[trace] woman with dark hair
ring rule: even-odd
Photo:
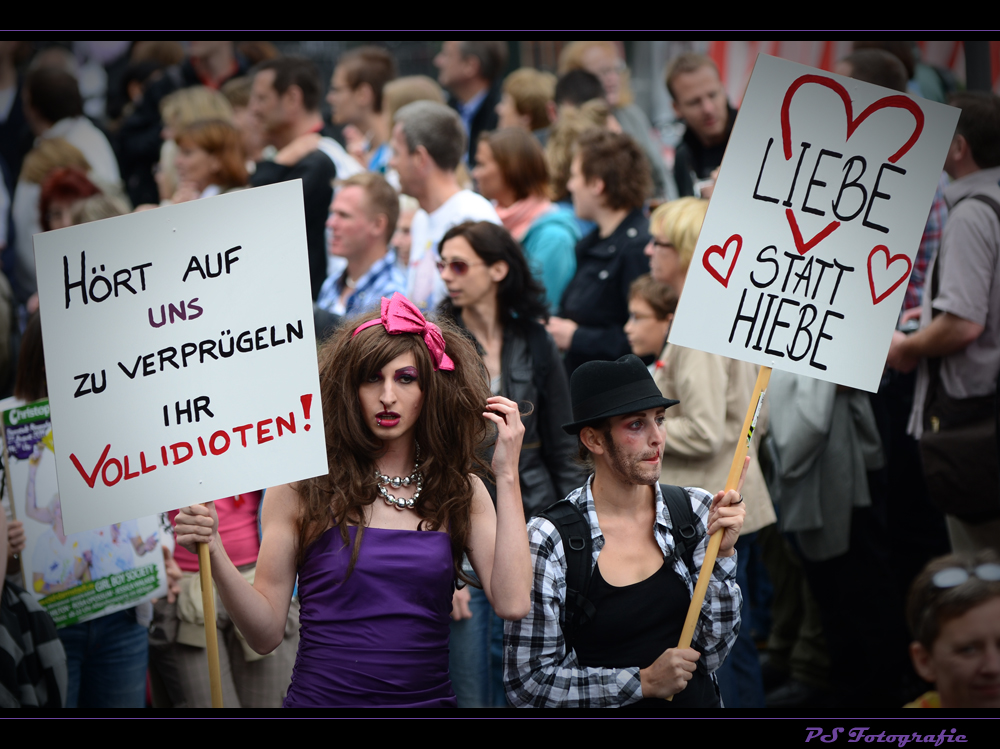
[[[476,165],[472,172],[481,194],[492,201],[504,226],[522,246],[535,278],[542,284],[549,311],[555,311],[565,289],[576,269],[575,247],[580,235],[572,212],[551,202],[549,194],[549,173],[542,148],[534,137],[520,128],[507,128],[486,134],[480,139],[476,153]]]
[[[470,580],[460,565],[466,553],[486,595],[502,618],[519,619],[529,608],[531,573],[517,465],[523,431],[516,403],[489,395],[485,372],[473,345],[451,323],[431,324],[400,294],[382,301],[381,313],[366,315],[357,327],[345,326],[333,336],[320,352],[320,378],[329,467],[326,475],[269,490],[263,512],[263,535],[254,584],[249,584],[232,565],[218,537],[216,515],[210,505],[184,508],[177,517],[178,542],[193,551],[199,543],[209,543],[213,576],[225,606],[252,648],[264,654],[281,642],[289,602],[298,576],[302,623],[299,651],[285,706],[454,706],[455,700],[448,674],[448,620],[455,580]],[[491,423],[498,432],[493,464],[498,490],[497,510],[476,471],[476,448],[485,440]]]
[[[525,513],[529,516],[561,498],[578,485],[583,475],[571,465],[576,442],[561,429],[571,416],[568,384],[557,348],[537,320],[548,316],[540,287],[531,274],[522,249],[507,230],[489,222],[466,222],[450,229],[441,240],[439,268],[448,290],[448,298],[441,304],[440,314],[468,330],[479,346],[490,378],[492,392],[522,405],[526,441],[520,456],[520,477]]]
[[[505,228],[486,222],[466,222],[450,229],[441,241],[439,270],[450,294],[440,307],[440,314],[465,328],[477,342],[489,373],[493,395],[503,395],[518,404],[524,414],[525,439],[518,466],[525,517],[538,513],[574,489],[585,478],[572,461],[576,441],[560,427],[572,420],[567,379],[557,348],[538,320],[547,316],[541,288],[532,276],[521,248]],[[502,624],[494,620],[484,599],[476,592],[458,593],[452,628],[452,672],[467,677],[456,682],[467,687],[468,696],[457,688],[460,704],[485,705],[504,704],[500,652],[495,652],[495,669],[488,667],[491,621],[495,642],[502,648]],[[492,698],[486,674],[494,669]]]
[[[179,185],[172,199],[173,204],[211,196],[245,186],[248,180],[239,131],[229,122],[219,119],[198,120],[182,129],[174,135],[177,148],[174,164],[177,172]]]

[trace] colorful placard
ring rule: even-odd
[[[60,627],[100,617],[166,594],[166,578],[157,517],[146,517],[67,535],[63,526],[61,500],[57,485],[49,404],[47,399],[30,404],[19,404],[2,411],[2,428],[6,469],[6,493],[10,498],[14,516],[24,524],[26,544],[21,556],[24,583]]]

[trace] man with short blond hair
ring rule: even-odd
[[[691,52],[683,54],[671,61],[666,70],[666,85],[673,102],[673,108],[677,118],[685,123],[686,129],[681,143],[676,149],[674,175],[680,195],[709,198],[714,184],[713,172],[720,165],[738,112],[729,103],[715,63],[707,56]]]
[[[326,278],[317,300],[317,306],[333,314],[348,318],[362,314],[378,306],[382,297],[390,298],[394,292],[405,293],[405,275],[396,264],[396,253],[388,248],[388,242],[394,232],[399,214],[398,196],[382,175],[366,172],[350,177],[339,187],[331,205],[327,226],[330,233],[330,254],[346,259],[347,265],[342,274]]]

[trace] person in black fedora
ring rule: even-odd
[[[664,440],[664,412],[679,401],[664,398],[641,360],[630,354],[615,361],[591,361],[575,369],[570,382],[574,421],[562,427],[579,438],[579,458],[593,473],[586,484],[528,523],[534,575],[531,612],[523,620],[505,623],[504,680],[508,701],[515,706],[618,707],[721,707],[715,672],[738,635],[742,595],[736,583],[735,545],[746,513],[740,496],[746,466],[737,490],[712,494],[703,489],[662,486],[658,483]],[[676,648],[710,535],[720,528],[725,531],[691,648]]]

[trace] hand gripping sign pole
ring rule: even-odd
[[[202,593],[206,642],[206,653],[208,662],[212,708],[223,708],[223,702],[215,606],[214,593],[208,544],[200,544],[198,548],[199,570]]]
[[[759,371],[751,399],[740,434],[747,436],[738,442],[725,486],[725,491],[737,490],[759,414],[761,410],[771,373],[771,366],[762,366]],[[690,648],[695,629],[724,533],[724,529],[720,529],[713,534],[709,542],[677,648]],[[672,701],[672,696],[667,698]]]

